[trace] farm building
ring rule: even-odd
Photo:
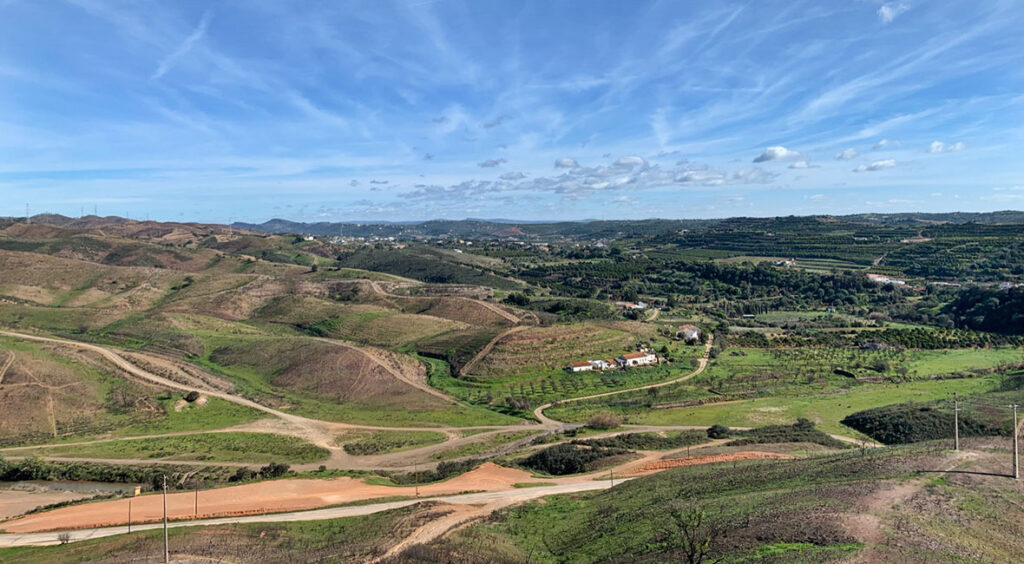
[[[691,324],[687,324],[678,327],[676,333],[676,337],[682,339],[687,342],[696,342],[700,340],[701,336],[701,332],[699,328]]]
[[[656,355],[652,353],[640,352],[633,352],[616,357],[616,362],[623,367],[630,367],[647,365],[655,363],[657,359]]]
[[[588,362],[594,369],[599,370],[605,370],[614,367],[614,364],[609,363],[609,361],[603,360],[592,360]]]
[[[567,371],[574,372],[592,371],[594,367],[590,362],[584,361],[570,363],[566,368]]]

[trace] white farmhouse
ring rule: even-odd
[[[620,366],[627,367],[631,367],[648,365],[656,363],[657,359],[656,355],[652,353],[642,352],[634,352],[618,356],[616,360]]]
[[[566,368],[567,371],[574,372],[592,371],[594,367],[590,362],[582,361],[570,363]]]

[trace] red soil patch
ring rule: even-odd
[[[738,452],[738,453],[714,455],[681,459],[666,459],[643,463],[631,468],[627,468],[624,473],[625,476],[635,476],[652,473],[672,468],[679,467],[746,460],[765,459],[790,459],[794,457],[785,454],[762,452]]]
[[[368,484],[354,478],[338,478],[329,480],[289,479],[262,482],[199,492],[198,517],[204,518],[305,510],[377,498],[415,495],[415,487],[394,487]],[[68,507],[21,518],[1,524],[7,533],[19,533],[123,525],[128,521],[128,498]],[[476,469],[447,481],[419,487],[419,497],[428,497],[472,491],[495,491],[512,489],[514,484],[531,480],[527,472],[486,463]],[[162,518],[162,495],[147,495],[131,499],[132,523],[155,522]],[[172,519],[191,519],[195,517],[195,492],[168,494],[168,516]]]

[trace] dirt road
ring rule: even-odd
[[[514,488],[515,484],[538,481],[527,472],[486,463],[476,469],[446,481],[419,486],[398,487],[368,484],[356,478],[316,479],[290,479],[261,482],[198,492],[198,519],[300,511],[383,498],[410,497],[430,498],[455,495],[466,492],[491,492],[491,496],[482,499],[521,499],[524,492],[542,491],[549,488]],[[95,528],[127,524],[128,498],[66,507],[4,522],[1,528],[8,533],[25,533],[64,529]],[[148,495],[132,498],[132,523],[156,522],[162,515],[162,495]],[[193,519],[197,517],[195,492],[186,492],[167,495],[168,516],[172,519]],[[592,476],[576,476],[567,478],[548,480],[555,483],[556,493],[586,490],[586,484],[593,484]],[[273,520],[286,520],[275,514]]]
[[[691,379],[702,373],[706,369],[713,340],[713,335],[709,335],[708,341],[705,347],[704,355],[698,359],[698,367],[693,371],[681,377],[671,380],[659,383],[590,395],[565,399],[558,402],[560,404],[616,395],[629,392],[661,387],[671,385]],[[534,415],[540,420],[541,424],[549,428],[564,425],[563,423],[544,416],[543,411],[551,407],[554,403],[549,403],[538,407],[534,411]]]
[[[365,515],[402,507],[425,501],[436,501],[453,504],[487,504],[501,499],[516,503],[550,495],[598,490],[610,487],[606,481],[589,481],[561,485],[488,492],[429,497],[364,505],[295,512],[170,522],[169,527],[220,525],[235,523],[256,523],[310,521]],[[0,534],[0,548],[59,544],[57,531],[40,533]],[[70,540],[75,541],[106,537],[126,533],[126,525],[108,527],[99,527],[70,531]],[[132,525],[132,532],[161,528],[160,523]]]
[[[461,375],[467,375],[474,366],[493,350],[497,343],[506,337],[512,334],[523,330],[527,328],[526,326],[516,326],[502,332],[496,336],[490,341],[471,359],[459,370]]]

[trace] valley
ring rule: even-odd
[[[699,224],[645,223],[529,225],[512,237],[454,223],[445,232],[413,231],[390,238],[267,233],[237,226],[36,217],[32,223],[0,219],[0,412],[1,480],[92,480],[141,486],[141,496],[39,496],[40,511],[24,505],[0,518],[0,560],[35,563],[64,548],[68,561],[102,552],[112,561],[155,541],[148,531],[159,518],[159,485],[168,477],[174,536],[197,559],[249,554],[240,544],[196,545],[218,527],[242,539],[254,526],[286,531],[289,523],[310,522],[337,532],[385,522],[408,531],[406,541],[364,534],[357,557],[332,544],[316,544],[331,558],[396,562],[485,561],[480,546],[498,546],[493,562],[577,560],[581,555],[642,553],[630,538],[643,539],[653,559],[683,549],[655,521],[687,527],[693,511],[714,513],[711,547],[732,561],[762,560],[775,553],[817,562],[925,554],[888,536],[900,509],[870,501],[884,483],[931,504],[940,484],[921,472],[942,468],[983,473],[941,484],[958,497],[980,486],[986,512],[1020,485],[998,475],[1014,430],[1008,405],[1024,399],[1024,339],[1020,273],[1013,262],[993,263],[988,246],[966,251],[950,242],[982,230],[990,245],[1018,246],[1014,230],[998,222],[916,224],[914,217],[736,220]],[[1001,538],[985,549],[936,535],[938,519],[913,524],[941,554],[1000,554]],[[761,542],[759,507],[777,498],[772,519],[816,520],[800,537],[773,530],[775,544]],[[927,234],[910,267],[881,246],[900,246],[910,232]],[[947,264],[951,254],[980,266],[955,281],[930,264]],[[605,527],[596,515],[636,511],[637,526],[628,531]],[[862,251],[825,252],[835,239],[854,236],[875,241]],[[543,524],[570,511],[591,523],[589,532]],[[951,452],[953,397],[966,450]],[[677,501],[655,509],[637,496],[703,500],[694,508]],[[580,546],[538,540],[555,531],[582,539]],[[673,480],[704,482],[698,490],[670,491]],[[813,511],[794,501],[807,487],[814,491]],[[875,282],[864,273],[882,273],[902,283]],[[727,541],[714,530],[720,526],[739,531]],[[649,358],[646,365],[627,366],[626,357]],[[265,548],[283,556],[285,544]],[[129,503],[134,533],[127,537]]]

